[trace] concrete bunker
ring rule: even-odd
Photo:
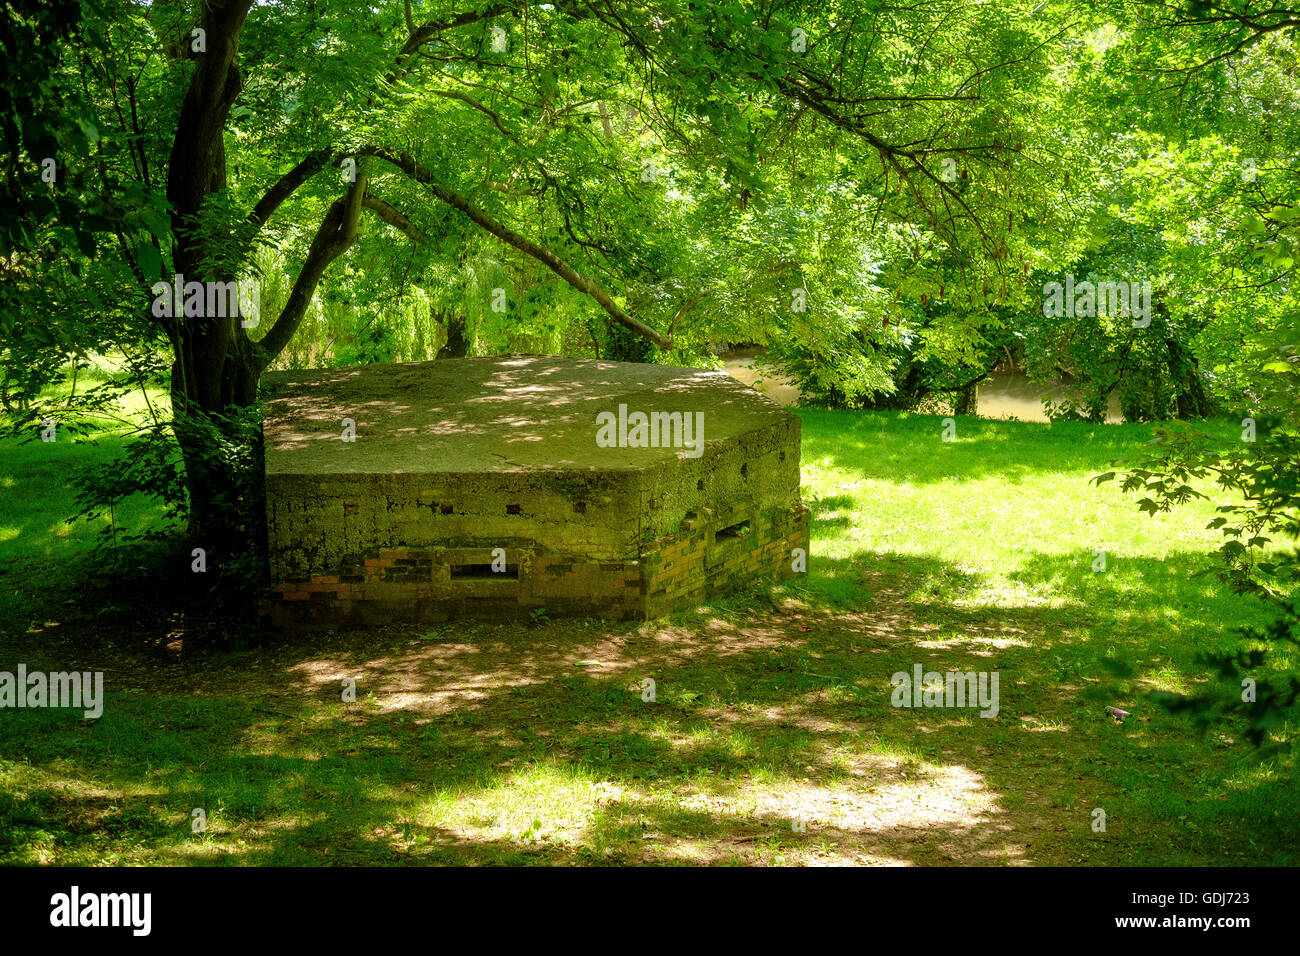
[[[548,614],[642,620],[673,612],[761,576],[790,576],[799,550],[809,548],[809,512],[800,499],[800,419],[723,373],[662,366],[526,355],[269,373],[265,423],[267,507],[274,625],[297,627],[433,622],[459,617],[510,618],[541,608]]]

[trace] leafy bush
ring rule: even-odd
[[[1191,712],[1203,726],[1228,722],[1237,726],[1251,743],[1268,751],[1290,747],[1286,726],[1300,716],[1300,674],[1266,674],[1271,651],[1286,644],[1300,647],[1300,617],[1296,597],[1300,576],[1300,410],[1300,316],[1292,314],[1289,321],[1248,347],[1246,360],[1253,367],[1258,415],[1243,417],[1240,441],[1225,443],[1188,426],[1176,425],[1158,430],[1151,456],[1128,469],[1121,485],[1126,492],[1142,494],[1137,506],[1153,515],[1202,495],[1189,482],[1209,478],[1234,496],[1208,525],[1222,533],[1220,576],[1238,591],[1253,594],[1276,610],[1275,620],[1263,628],[1238,628],[1243,649],[1225,658],[1206,660],[1219,672],[1220,685],[1195,695],[1159,694],[1157,699],[1172,710]],[[1112,472],[1094,478],[1098,483],[1115,478]]]

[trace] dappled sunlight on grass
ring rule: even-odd
[[[581,831],[591,825],[596,808],[618,789],[596,779],[582,767],[545,762],[508,772],[487,786],[462,793],[449,793],[433,798],[416,818],[423,826],[435,826],[468,840],[483,838],[537,843],[549,841],[574,842]]]
[[[962,633],[945,633],[933,639],[919,639],[912,642],[915,647],[926,650],[947,650],[965,646],[974,655],[978,656],[1010,648],[1028,648],[1033,646],[1027,639],[1003,636],[974,635]]]
[[[1171,664],[1165,663],[1156,666],[1144,672],[1137,677],[1138,681],[1150,690],[1162,691],[1174,693],[1185,694],[1192,692],[1194,684],[1182,670]]]
[[[476,622],[331,634],[255,650],[161,661],[145,652],[145,626],[115,632],[111,648],[81,639],[74,625],[49,624],[5,646],[0,670],[18,660],[105,667],[109,706],[93,724],[62,711],[20,712],[0,725],[0,862],[72,864],[545,864],[1005,864],[1296,863],[1298,787],[1291,766],[1254,768],[1222,732],[1202,736],[1188,721],[1149,704],[1147,690],[1186,690],[1209,678],[1199,654],[1234,647],[1230,625],[1259,617],[1260,608],[1194,571],[1209,567],[1214,538],[1191,513],[1148,519],[1111,485],[1093,489],[1086,479],[1146,440],[1146,428],[958,422],[958,445],[941,445],[937,418],[804,411],[805,494],[814,515],[809,575],[752,588],[659,621],[614,625],[586,620],[503,626]],[[973,708],[892,706],[891,674],[924,670],[998,673],[1001,705],[995,718]],[[7,519],[27,537],[0,541],[0,557],[40,554],[46,544],[84,550],[85,540],[53,539],[54,510]],[[9,472],[53,484],[57,470],[37,453]],[[1090,811],[1103,805],[1114,824],[1108,835],[1090,831]],[[191,833],[189,812],[206,807],[208,832]],[[0,492],[26,500],[29,479]],[[342,700],[343,680],[356,680],[356,702]],[[1106,715],[1107,705],[1133,712],[1123,724]],[[655,681],[654,700],[641,696],[645,678]],[[16,586],[0,576],[0,602]]]

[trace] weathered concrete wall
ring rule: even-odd
[[[453,617],[515,617],[541,607],[551,614],[636,619],[669,613],[759,577],[790,575],[794,548],[808,549],[809,519],[799,497],[800,420],[720,373],[525,355],[272,375],[267,417],[267,506],[274,591],[273,622],[289,627],[443,620]],[[704,414],[705,433],[697,458],[684,448],[598,447],[596,416],[621,404],[638,409]],[[343,441],[345,419],[354,423],[356,442]]]
[[[545,541],[553,548],[610,560],[635,552],[639,533],[640,485],[635,474],[583,474],[580,480],[542,473],[460,474],[448,473],[425,475],[321,475],[271,474],[266,477],[272,580],[287,580],[327,572],[347,558],[362,555],[385,542],[416,548],[474,546],[487,540],[493,547],[518,548]]]

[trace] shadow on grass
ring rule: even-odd
[[[1244,606],[1203,579],[1187,584],[1188,554],[1165,561],[1116,559],[1105,576],[1091,573],[1091,553],[1027,557],[1025,580],[1053,582],[1053,603],[980,602],[985,576],[933,559],[885,552],[815,560],[807,583],[756,591],[671,620],[619,627],[589,622],[350,633],[242,653],[182,660],[169,666],[128,648],[84,648],[85,660],[59,660],[52,668],[107,666],[105,716],[90,725],[63,711],[12,712],[0,726],[0,861],[232,863],[717,863],[836,862],[1090,864],[1293,863],[1300,836],[1294,776],[1251,765],[1246,756],[1141,703],[1143,690],[1200,679],[1193,657]],[[891,676],[922,669],[997,672],[1000,713],[983,719],[972,709],[894,707]],[[189,813],[198,806],[208,813],[208,832],[191,834]],[[1133,676],[1120,681],[1105,665],[1116,657],[1133,664]],[[1135,712],[1125,725],[1104,716],[1107,703]],[[1107,810],[1108,833],[1091,832],[1092,810]],[[356,703],[339,700],[344,677],[357,681]],[[646,678],[655,681],[656,700],[642,699]]]

